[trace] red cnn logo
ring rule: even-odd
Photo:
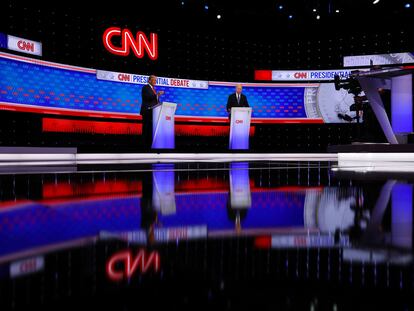
[[[122,73],[118,74],[118,80],[121,81],[130,81],[130,75],[128,74],[120,74]]]
[[[31,260],[24,261],[20,266],[20,272],[25,273],[29,272],[33,272],[36,271],[37,263],[36,264],[36,259],[29,259]]]
[[[120,281],[124,279],[129,279],[138,269],[141,273],[145,273],[152,267],[155,272],[158,272],[160,269],[160,257],[158,252],[153,251],[148,254],[142,249],[140,249],[134,258],[131,250],[121,251],[114,254],[108,261],[106,265],[106,271],[108,278],[114,281]]]
[[[243,122],[243,120],[240,120],[238,119],[234,122],[237,124],[242,124]]]
[[[166,120],[168,121],[171,120],[171,116],[166,116]]]
[[[17,45],[19,49],[29,51],[34,52],[34,43],[27,42],[22,40],[19,40],[17,43]]]
[[[146,51],[150,59],[155,60],[158,58],[158,36],[154,33],[150,33],[150,40],[146,37],[144,33],[140,31],[137,32],[136,37],[134,37],[131,31],[127,29],[122,30],[118,27],[110,27],[104,32],[103,37],[103,43],[106,49],[111,53],[117,55],[124,56],[128,56],[131,48],[134,54],[139,58],[143,58]],[[112,38],[115,36],[121,36],[121,47],[116,47],[112,42]]]
[[[297,72],[294,74],[294,78],[299,79],[306,79],[307,77],[307,72]]]

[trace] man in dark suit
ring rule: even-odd
[[[237,83],[236,88],[236,92],[232,94],[228,97],[227,106],[226,108],[230,119],[231,113],[231,108],[234,107],[249,107],[248,100],[247,102],[247,97],[243,94],[242,93],[242,85]]]
[[[153,115],[153,108],[158,105],[159,101],[159,96],[165,93],[162,91],[156,92],[155,88],[157,77],[151,74],[148,79],[148,83],[142,87],[142,101],[140,113],[142,117],[142,131],[143,143],[145,150],[151,150],[152,140]]]

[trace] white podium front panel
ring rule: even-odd
[[[251,117],[252,109],[247,107],[239,108],[234,108],[234,106],[231,110],[230,132],[229,145],[229,149],[249,149],[249,137]]]
[[[171,149],[175,148],[175,133],[174,129],[175,121],[175,113],[177,104],[173,103],[165,102],[153,109],[153,136],[152,149]]]

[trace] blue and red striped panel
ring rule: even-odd
[[[141,103],[141,85],[121,83],[108,81],[97,80],[95,70],[51,63],[0,53],[0,108],[21,111],[28,111],[76,115],[86,114],[93,116],[132,118],[137,118]],[[265,122],[276,119],[291,120],[307,118],[304,106],[304,94],[305,86],[301,85],[296,86],[288,85],[252,84],[246,86],[243,91],[253,109],[253,118],[259,119]],[[210,82],[208,90],[162,87],[157,89],[166,91],[161,100],[178,103],[176,114],[184,119],[194,117],[215,118],[227,118],[226,106],[228,95],[234,91],[234,86],[229,83]]]

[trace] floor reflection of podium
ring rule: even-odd
[[[176,213],[175,188],[175,179],[174,164],[153,164],[152,169],[153,167],[152,177],[153,175],[153,205],[154,209],[162,215],[168,215]]]
[[[249,173],[249,164],[246,162],[230,163],[230,202],[231,208],[236,209],[245,209],[251,207],[251,195]]]
[[[229,179],[230,181],[230,194],[228,204],[228,211],[230,219],[234,220],[235,224],[235,228],[237,232],[241,232],[241,223],[243,219],[247,216],[247,210],[251,207],[252,203],[250,186],[249,169],[249,164],[246,162],[230,163]]]

